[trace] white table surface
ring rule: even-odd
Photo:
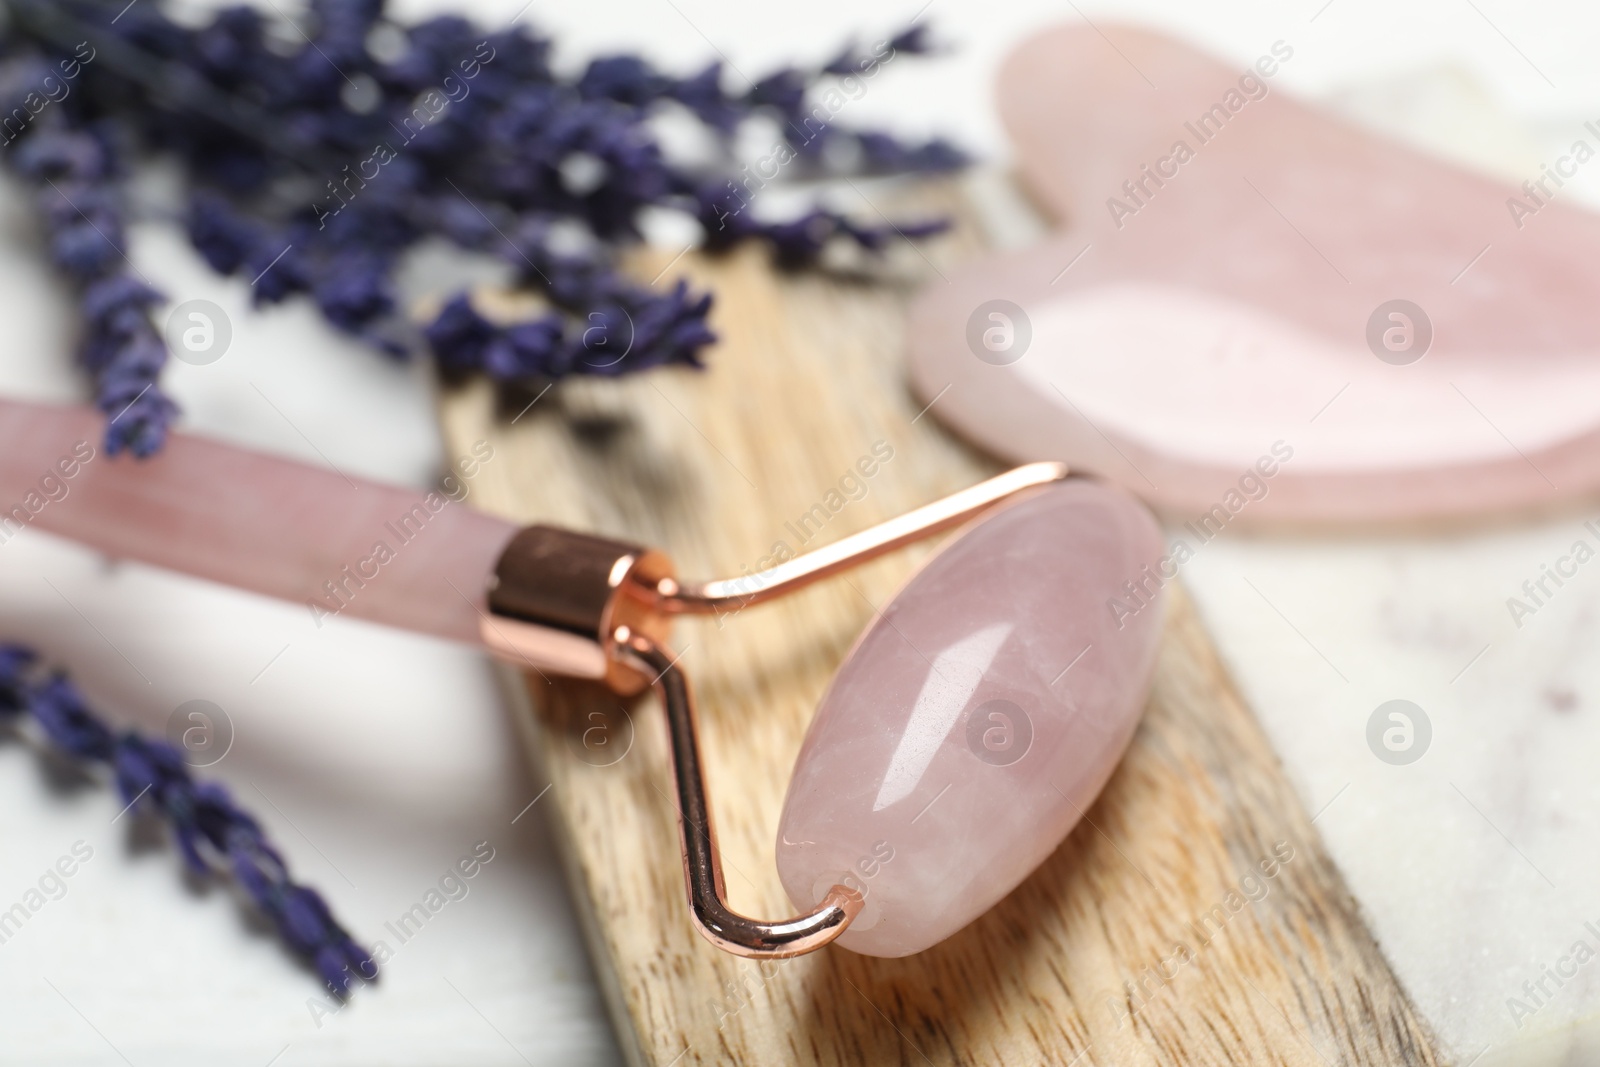
[[[119,720],[160,732],[176,705],[199,698],[221,705],[237,728],[233,749],[212,771],[260,815],[301,879],[320,887],[359,939],[377,938],[479,840],[492,843],[496,858],[387,967],[382,981],[335,1016],[315,1017],[319,983],[267,934],[253,927],[228,887],[190,888],[171,848],[135,832],[109,788],[66,783],[27,745],[0,743],[0,909],[20,898],[46,868],[81,839],[95,855],[19,935],[0,946],[0,1064],[607,1064],[618,1060],[539,809],[511,823],[544,785],[529,778],[489,666],[477,651],[337,618],[317,631],[304,610],[94,555],[31,531],[0,547],[0,635],[27,640],[70,668],[94,702]],[[1545,765],[1578,780],[1595,740],[1588,720],[1568,739],[1494,735],[1499,686],[1527,704],[1546,691],[1580,690],[1586,593],[1539,620],[1543,634],[1499,635],[1497,579],[1520,579],[1566,531],[1527,526],[1470,544],[1219,542],[1185,574],[1311,810],[1351,783],[1319,824],[1418,1002],[1464,1060],[1506,1035],[1477,1021],[1484,992],[1534,973],[1569,916],[1527,927],[1528,896],[1503,899],[1418,927],[1416,894],[1451,878],[1531,877],[1467,811],[1458,825],[1398,818],[1390,802],[1427,815],[1444,778],[1472,791],[1492,822],[1520,835],[1498,804],[1548,787],[1531,809],[1542,819],[1594,798],[1549,786]],[[819,0],[798,9],[725,0],[595,0],[523,14],[561,39],[560,60],[634,47],[684,70],[720,51],[736,69],[757,75],[782,60],[823,56],[854,31],[869,40],[924,10],[956,54],[892,70],[840,119],[950,134],[984,151],[1004,153],[988,93],[995,63],[1028,29],[1061,19],[1131,19],[1169,28],[1227,57],[1247,59],[1280,37],[1298,49],[1281,78],[1289,90],[1329,99],[1345,88],[1448,67],[1484,88],[1524,134],[1533,159],[1600,108],[1600,68],[1591,61],[1600,10],[1564,4],[1453,0],[1406,5],[1359,0],[1282,3],[901,3],[868,12],[859,3]],[[303,303],[253,314],[241,283],[212,278],[170,224],[152,219],[134,228],[132,256],[176,301],[206,297],[234,314],[234,348],[211,367],[175,364],[167,381],[186,411],[185,427],[372,477],[421,486],[442,466],[427,374],[393,365],[332,335]],[[39,254],[31,213],[15,185],[0,185],[0,296],[8,342],[0,382],[5,394],[66,401],[85,395],[69,363],[70,303]],[[1348,722],[1391,694],[1450,709],[1484,728],[1473,744],[1442,730],[1440,754],[1476,752],[1461,772],[1421,762],[1399,777],[1350,744]],[[1348,694],[1239,592],[1239,573],[1314,618],[1312,637],[1360,680]],[[1482,159],[1484,134],[1430,119],[1425,91],[1409,116],[1378,107],[1378,117],[1445,152]],[[1570,903],[1590,876],[1557,835],[1528,844]],[[1503,640],[1478,666],[1486,687],[1454,705],[1448,676],[1458,650]],[[1478,927],[1496,972],[1463,994],[1461,932]],[[517,14],[521,0],[395,5],[400,12],[468,8],[489,25]],[[1515,740],[1556,751],[1496,778]],[[1403,846],[1457,832],[1428,868]],[[1374,598],[1387,582],[1402,610],[1389,617]],[[1391,616],[1406,624],[1393,633],[1372,626]]]

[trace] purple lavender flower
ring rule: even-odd
[[[37,654],[23,645],[0,642],[0,723],[30,717],[50,743],[79,760],[109,764],[122,801],[133,810],[159,815],[168,825],[187,867],[198,876],[231,874],[255,906],[271,921],[286,944],[315,967],[325,983],[340,997],[349,993],[357,977],[370,982],[378,977],[376,964],[333,917],[324,900],[313,889],[293,883],[282,858],[253,817],[235,804],[226,788],[215,782],[195,782],[180,752],[170,744],[131,732],[116,733],[96,716],[64,674],[57,672],[39,678]]]
[[[732,134],[745,116],[745,110],[727,97],[722,88],[722,63],[712,62],[698,74],[676,82],[669,87],[665,95],[685,106],[702,122],[724,136]]]
[[[760,222],[728,193],[729,162],[707,171],[668,160],[649,123],[658,112],[675,108],[696,118],[728,147],[752,115],[776,117],[796,155],[793,176],[945,171],[962,165],[965,157],[945,142],[907,143],[879,131],[857,131],[807,108],[821,87],[895,57],[931,51],[921,23],[867,49],[847,48],[821,67],[787,66],[730,91],[719,63],[680,78],[630,54],[602,55],[569,78],[551,68],[549,41],[520,26],[488,33],[460,16],[438,16],[404,27],[399,54],[376,55],[368,46],[385,15],[384,0],[308,0],[305,44],[287,51],[268,44],[271,10],[230,6],[199,26],[176,22],[153,0],[119,13],[91,0],[9,0],[20,16],[0,78],[0,104],[30,90],[79,38],[99,41],[98,59],[80,66],[78,89],[8,152],[16,168],[40,185],[52,259],[85,291],[128,273],[119,185],[123,155],[163,151],[177,160],[190,182],[188,229],[192,243],[213,269],[248,281],[258,306],[309,297],[333,327],[397,356],[425,343],[446,373],[483,372],[499,381],[622,373],[667,365],[697,367],[714,336],[705,324],[710,299],[681,287],[653,292],[618,273],[616,252],[639,239],[642,213],[665,207],[701,220],[709,251],[760,241],[788,268],[813,264],[837,240],[874,253],[894,239],[931,236],[937,225],[879,226],[819,210],[777,222]],[[90,313],[82,349],[108,420],[108,446],[146,454],[158,448],[177,410],[159,391],[150,299],[104,297],[116,311]],[[407,327],[393,293],[392,276],[407,250],[430,236],[506,259],[551,308],[530,321],[502,327],[474,321],[460,298],[446,301],[441,319],[418,332]],[[587,235],[579,250],[549,235],[562,228]]]
[[[27,130],[21,143],[8,151],[6,158],[21,176],[35,183],[52,259],[80,290],[85,322],[79,357],[96,382],[96,404],[108,418],[105,445],[111,454],[126,450],[143,457],[159,450],[177,413],[176,405],[157,388],[167,355],[165,345],[149,319],[148,309],[163,298],[151,287],[130,275],[115,159],[105,135],[71,125],[71,112],[64,107],[41,115],[39,128]]]

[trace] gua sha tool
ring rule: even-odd
[[[1000,73],[998,99],[1025,187],[1062,229],[1041,244],[977,261],[930,288],[915,309],[909,340],[913,381],[935,414],[970,438],[1012,460],[1058,459],[1118,481],[1164,510],[1189,519],[1223,505],[1221,518],[1360,521],[1465,513],[1533,504],[1600,488],[1600,318],[1593,313],[1600,217],[1572,206],[1559,174],[1536,172],[1522,189],[1478,177],[1332,119],[1291,99],[1282,83],[1298,63],[1294,40],[1262,41],[1258,56],[1223,64],[1163,36],[1131,29],[1074,27],[1045,31],[1014,52]],[[1239,483],[1265,456],[1274,469],[1263,497],[1250,477],[1248,503]]]
[[[1143,607],[1131,615],[1110,608],[1159,556],[1163,542],[1152,517],[1133,497],[1049,463],[1030,464],[764,571],[724,581],[680,582],[668,557],[652,549],[543,525],[521,528],[460,506],[186,435],[175,435],[162,455],[135,464],[83,457],[98,422],[94,412],[0,401],[0,499],[23,502],[0,519],[46,529],[105,551],[298,602],[321,596],[328,580],[348,589],[351,614],[457,640],[478,641],[515,666],[602,683],[623,696],[655,687],[665,707],[688,892],[694,924],[712,943],[739,956],[787,958],[833,942],[870,955],[899,956],[922,950],[959,930],[1011,890],[1055,848],[1096,796],[1126,747],[1142,710],[1161,626],[1160,589],[1147,588]],[[962,523],[967,527],[921,568],[864,633],[842,665],[803,744],[782,816],[777,849],[779,874],[800,915],[773,923],[739,915],[726,902],[687,677],[665,645],[674,615],[730,612],[766,601]],[[350,566],[420,507],[422,530],[361,584],[350,586]],[[68,492],[41,494],[41,470]]]

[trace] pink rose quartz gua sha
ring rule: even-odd
[[[844,934],[846,946],[874,955],[903,955],[930,946],[964,926],[1016,885],[1052,851],[1102,787],[1128,742],[1143,705],[1161,622],[1159,583],[1147,577],[1162,547],[1154,520],[1132,496],[1046,463],[1025,466],[759,573],[704,583],[679,582],[662,552],[545,525],[520,529],[432,493],[383,486],[179,433],[151,460],[102,459],[88,443],[97,423],[91,412],[0,400],[0,499],[19,502],[0,516],[8,536],[32,525],[108,552],[290,600],[322,601],[337,594],[353,615],[450,638],[480,641],[510,662],[542,674],[592,679],[625,696],[654,686],[664,706],[690,909],[695,926],[719,948],[749,957],[779,958],[816,950]],[[779,834],[779,875],[802,914],[774,923],[739,915],[726,904],[687,677],[665,645],[673,615],[731,612],[771,599],[917,540],[966,524],[889,605],[843,664],[800,754]],[[1126,583],[1143,587],[1136,611],[1126,609]]]
[[[1223,65],[1165,37],[1133,29],[1074,27],[1045,31],[1012,54],[1000,75],[998,97],[1025,186],[1064,229],[1037,246],[986,258],[931,286],[915,309],[910,337],[912,383],[936,415],[970,438],[1012,460],[1056,459],[1110,477],[1177,517],[1364,521],[1467,513],[1527,505],[1600,488],[1600,319],[1592,311],[1600,280],[1600,217],[1563,203],[1554,178],[1518,190],[1471,174],[1336,121],[1287,97],[1281,68],[1294,65],[1293,41],[1274,42],[1254,61]],[[1265,456],[1270,478],[1248,474]]]

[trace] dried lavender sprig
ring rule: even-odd
[[[868,227],[836,213],[815,210],[791,222],[767,223],[740,211],[735,225],[724,225],[717,195],[665,163],[653,141],[636,125],[651,108],[667,99],[683,100],[682,83],[654,72],[643,60],[619,55],[594,61],[576,83],[576,93],[555,81],[542,62],[542,49],[515,33],[490,36],[498,67],[482,69],[485,80],[463,110],[449,112],[418,147],[422,167],[405,167],[400,177],[426,186],[442,144],[484,165],[458,165],[447,195],[426,200],[417,229],[431,229],[466,247],[497,247],[530,285],[573,314],[566,322],[579,337],[594,337],[593,321],[640,314],[657,321],[673,321],[686,306],[676,291],[662,296],[624,282],[604,258],[548,254],[541,241],[551,217],[578,215],[602,240],[635,237],[635,214],[645,206],[677,203],[705,224],[706,248],[717,252],[751,239],[767,241],[784,267],[812,264],[832,237],[844,237],[873,252],[895,237],[917,239],[943,230],[943,222]],[[546,355],[521,361],[553,377],[568,373],[614,373],[672,362],[698,366],[697,348],[713,339],[701,315],[694,346],[620,361],[548,342],[557,320],[547,316],[523,330]],[[413,35],[414,50],[388,70],[403,68],[408,93],[432,78],[451,78],[450,49],[465,55],[474,40],[470,26],[457,18],[427,24],[436,33]],[[909,150],[882,133],[858,134],[869,172],[949,169],[965,160],[941,141]],[[695,78],[702,106],[711,99],[737,122],[762,108],[777,109],[782,97],[761,83],[740,97],[729,97],[705,73]],[[585,154],[608,178],[582,197],[560,186],[555,164],[573,153]],[[438,348],[458,335],[459,321],[437,323],[426,332],[442,362],[460,364],[459,353]],[[253,262],[266,263],[285,249],[314,243],[285,234],[258,242]],[[920,28],[889,41],[879,52],[926,52]],[[831,71],[786,73],[800,91]],[[369,258],[363,291],[376,291],[381,261]],[[471,125],[488,131],[484,142],[464,141],[460,133]],[[539,57],[516,63],[515,42],[537,51]],[[386,207],[355,201],[341,216],[372,206],[380,214]],[[315,279],[303,274],[292,283],[317,291]],[[526,223],[518,222],[518,204],[533,207]],[[343,270],[340,278],[361,278],[361,271]],[[196,238],[216,226],[196,226]],[[491,352],[527,345],[489,346]],[[453,310],[463,306],[459,298],[445,305]]]
[[[339,996],[347,995],[357,978],[376,980],[377,965],[332,916],[323,898],[314,890],[292,882],[281,854],[270,844],[257,821],[235,804],[227,790],[216,782],[195,782],[179,750],[166,742],[146,738],[133,731],[116,732],[97,717],[62,671],[42,671],[36,652],[18,643],[0,643],[0,723],[15,722],[28,715],[52,744],[75,759],[110,765],[123,802],[133,811],[159,814],[168,823],[188,868],[201,877],[229,871],[257,908],[271,921],[286,944],[313,964],[325,982]]]
[[[37,202],[46,227],[52,259],[78,290],[85,328],[80,344],[80,360],[94,380],[97,406],[107,415],[106,450],[113,455],[126,449],[141,457],[159,450],[179,409],[158,387],[159,376],[168,356],[165,343],[149,319],[148,309],[165,298],[137,276],[127,256],[119,170],[107,129],[73,128],[71,112],[58,107],[21,131],[21,141],[4,149],[5,163],[36,187]],[[53,70],[34,58],[0,64],[0,114],[9,115],[30,93],[37,95]]]
[[[686,106],[711,129],[729,137],[751,113],[765,109],[779,116],[786,140],[813,164],[820,162],[824,147],[838,139],[856,140],[863,150],[861,172],[891,173],[953,169],[966,163],[966,155],[941,137],[916,146],[876,131],[855,131],[805,112],[810,93],[831,80],[875,76],[881,66],[900,54],[926,56],[935,52],[925,23],[917,23],[865,50],[849,44],[831,60],[813,68],[783,67],[754,82],[746,91],[730,94],[723,89],[722,62],[714,62],[690,78],[677,78],[659,71],[644,58],[623,54],[594,58],[575,84],[584,99],[604,99],[628,105],[646,112],[670,100]]]
[[[728,180],[728,163],[698,168],[666,160],[647,121],[661,108],[681,105],[728,145],[746,119],[774,116],[793,151],[788,176],[937,172],[962,165],[966,158],[942,139],[910,145],[879,131],[853,131],[834,121],[834,108],[806,109],[819,87],[873,72],[898,53],[918,55],[931,51],[921,25],[865,49],[848,48],[820,67],[785,67],[739,91],[726,90],[719,65],[678,79],[631,55],[598,57],[577,77],[560,76],[549,63],[550,42],[520,26],[489,33],[454,15],[403,26],[385,18],[383,0],[309,0],[304,46],[287,53],[268,44],[269,15],[249,6],[223,9],[206,25],[191,27],[170,20],[155,0],[132,7],[96,0],[51,0],[57,48],[73,19],[106,41],[105,54],[64,109],[86,120],[111,120],[144,146],[177,154],[191,180],[190,239],[216,270],[249,278],[258,304],[308,294],[332,326],[402,356],[418,339],[399,312],[391,278],[403,253],[430,235],[504,256],[551,308],[535,320],[492,326],[461,296],[445,301],[441,317],[421,332],[444,368],[481,370],[498,379],[617,373],[672,364],[695,367],[714,336],[705,323],[711,301],[678,285],[662,293],[627,280],[615,267],[619,247],[639,239],[641,213],[665,206],[700,221],[712,252],[753,240],[767,244],[783,266],[807,266],[837,239],[874,253],[895,238],[921,239],[943,229],[942,221],[870,226],[822,208],[779,222],[758,220]],[[562,224],[578,226],[591,237],[584,252],[555,252],[544,234]],[[400,36],[401,50],[380,55],[368,46],[383,31]],[[443,92],[451,104],[419,119],[418,101]],[[318,189],[304,174],[329,170],[328,160],[349,160]],[[32,10],[44,0],[2,0]]]

